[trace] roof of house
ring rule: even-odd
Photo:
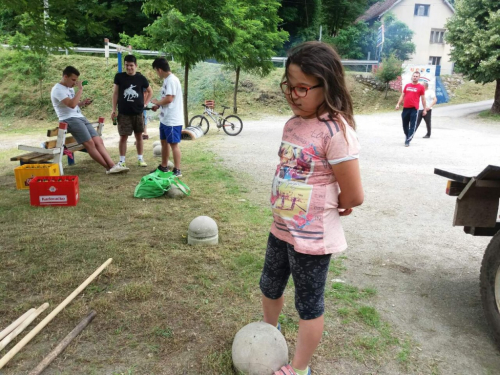
[[[364,21],[368,21],[382,16],[392,8],[401,2],[406,0],[386,0],[382,2],[378,2],[374,4],[361,16],[355,22]],[[442,0],[454,13],[455,11],[452,5],[446,0]]]

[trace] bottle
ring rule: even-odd
[[[85,79],[82,83],[82,86],[88,85],[90,83],[86,80]]]
[[[113,121],[113,125],[115,125],[116,127],[117,123],[117,116],[114,116],[112,120]]]

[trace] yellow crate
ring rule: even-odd
[[[60,176],[59,164],[25,164],[25,165],[18,167],[13,170],[15,171],[16,185],[17,189],[29,189],[29,183],[31,179],[37,176]]]

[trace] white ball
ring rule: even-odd
[[[152,145],[153,145],[153,148],[159,145],[161,145],[161,141],[154,141]]]
[[[161,157],[162,150],[162,146],[160,145],[156,145],[158,146],[154,146],[153,151],[153,155],[156,157]]]
[[[288,363],[288,349],[285,338],[277,328],[264,322],[255,322],[247,325],[238,331],[234,339],[232,347],[232,358],[234,367],[241,373],[247,375],[268,375],[279,369]]]

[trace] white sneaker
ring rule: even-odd
[[[126,167],[121,165],[119,162],[118,164],[115,164],[108,172],[107,170],[107,174],[125,173],[129,171],[129,168]]]

